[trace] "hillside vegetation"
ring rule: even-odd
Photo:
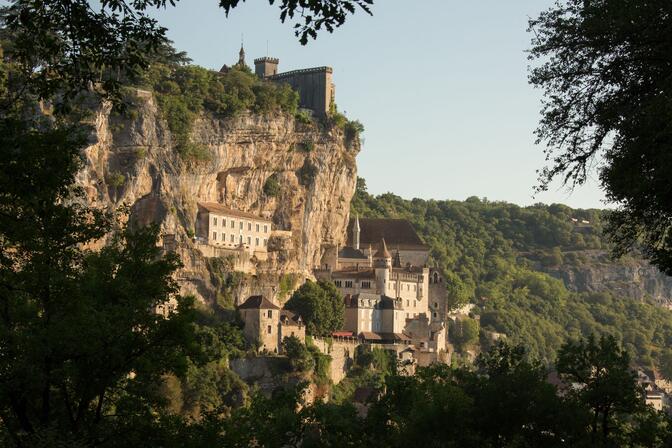
[[[562,282],[541,271],[541,266],[566,265],[582,266],[587,262],[582,252],[609,249],[602,237],[601,211],[597,210],[575,210],[559,204],[524,207],[472,197],[464,201],[406,200],[390,193],[377,196],[368,194],[364,181],[360,179],[351,206],[352,212],[364,217],[384,217],[408,219],[431,249],[432,262],[444,270],[451,300],[454,305],[466,302],[476,303],[482,329],[505,333],[512,342],[524,344],[534,355],[547,362],[555,359],[557,351],[566,337],[576,338],[593,334],[612,334],[630,351],[636,363],[643,367],[659,367],[666,370],[664,361],[672,356],[668,348],[672,343],[672,312],[658,306],[648,299],[638,301],[609,290],[597,293],[571,293]],[[624,263],[627,259],[613,262]]]

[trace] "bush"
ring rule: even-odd
[[[450,325],[449,332],[450,339],[456,344],[462,347],[472,344],[478,341],[479,331],[479,322],[474,319],[459,319]]]
[[[279,194],[281,189],[280,184],[275,173],[274,175],[269,176],[265,182],[263,188],[263,192],[266,196],[271,197],[277,197]]]
[[[305,141],[298,143],[295,147],[295,149],[300,152],[309,153],[313,151],[315,147],[314,143],[311,141]]]
[[[106,180],[109,186],[115,188],[121,187],[124,183],[126,179],[124,175],[118,171],[114,171],[110,173],[109,173]]]
[[[298,372],[303,372],[303,373],[312,371],[315,366],[315,362],[313,356],[306,346],[295,336],[288,336],[282,342],[283,352],[288,358],[293,371]]]

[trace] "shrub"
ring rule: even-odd
[[[315,363],[313,356],[306,346],[295,336],[288,336],[282,341],[283,351],[288,358],[293,371],[298,372],[309,372],[313,370]]]
[[[300,152],[309,153],[313,151],[315,147],[314,143],[311,141],[305,141],[298,143],[295,147],[295,149]]]
[[[126,179],[124,175],[118,171],[114,171],[110,173],[109,173],[106,180],[109,186],[115,188],[121,187],[124,183]]]
[[[264,184],[263,188],[263,192],[266,196],[271,197],[277,197],[279,194],[281,189],[280,184],[275,173],[268,177]]]

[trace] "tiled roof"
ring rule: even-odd
[[[264,297],[260,295],[256,295],[250,297],[242,304],[237,308],[242,309],[274,309],[279,310],[280,308]]]
[[[417,234],[409,221],[401,219],[387,219],[359,218],[360,229],[360,247],[367,247],[368,245],[377,246],[383,237],[388,247],[395,249],[424,249],[428,250],[429,246],[425,245]],[[351,219],[348,226],[348,245],[353,245],[352,236],[352,228],[355,220]]]
[[[209,202],[199,202],[198,205],[208,211],[219,214],[224,215],[250,219],[261,221],[271,222],[271,220],[255,214],[225,207],[222,204]]]
[[[340,250],[338,254],[339,258],[360,259],[367,260],[368,258],[362,251],[349,246],[345,246]]]

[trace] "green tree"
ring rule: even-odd
[[[293,311],[300,315],[306,324],[306,329],[309,334],[321,336],[329,336],[333,332],[342,328],[345,308],[342,296],[336,287],[331,282],[321,281],[317,282],[307,281],[295,292],[285,305],[285,308]]]
[[[293,371],[302,372],[309,372],[313,370],[315,366],[315,363],[312,355],[306,346],[296,336],[288,336],[282,342],[283,353],[288,357]]]
[[[672,275],[672,203],[669,199],[672,192],[672,185],[667,174],[672,167],[672,131],[668,125],[672,120],[672,78],[668,75],[672,61],[672,42],[669,31],[672,26],[672,3],[662,0],[644,2],[633,0],[564,0],[530,21],[530,30],[534,33],[530,57],[540,63],[531,70],[530,82],[544,91],[542,118],[537,131],[538,141],[547,144],[547,159],[552,163],[541,172],[541,189],[546,189],[552,179],[560,176],[564,182],[572,185],[585,183],[594,161],[600,159],[600,182],[609,200],[619,206],[609,217],[608,232],[615,243],[615,254],[623,254],[636,243],[657,267]]]
[[[619,419],[626,415],[634,414],[643,407],[642,392],[636,382],[636,376],[630,365],[630,358],[627,352],[620,347],[613,336],[603,336],[598,340],[592,335],[586,339],[566,342],[558,353],[557,371],[566,382],[577,387],[570,389],[571,396],[590,411],[592,416],[590,425],[591,443],[607,444],[620,423]]]

